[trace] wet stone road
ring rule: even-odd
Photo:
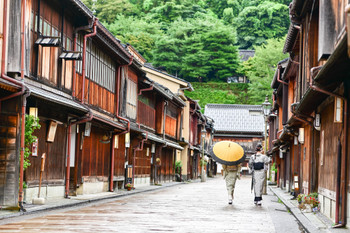
[[[0,232],[192,232],[243,232],[247,233],[262,232],[281,232],[286,233],[303,232],[294,218],[286,209],[283,204],[279,203],[277,198],[270,193],[264,197],[264,204],[260,207],[253,205],[253,195],[250,191],[250,177],[244,177],[237,181],[233,205],[228,205],[225,183],[220,175],[216,178],[210,178],[205,182],[182,184],[154,191],[125,196],[108,202],[100,202],[93,205],[73,208],[36,215],[30,215],[14,219],[7,223],[0,222]]]

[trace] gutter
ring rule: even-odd
[[[93,27],[93,23],[91,24],[90,22],[90,24],[85,26],[79,27],[74,30],[74,40],[73,51],[77,52],[77,35],[78,31],[85,30],[89,30]],[[75,92],[76,80],[76,60],[73,60],[73,72],[72,89],[72,96],[75,97],[76,91]],[[39,1],[40,3],[40,0]],[[39,26],[38,27],[39,29]]]
[[[90,121],[93,119],[93,115],[90,109],[88,107],[89,111],[88,115],[81,118],[76,119],[76,121],[72,122],[74,119],[70,119],[68,123],[68,128],[67,132],[68,136],[68,146],[67,144],[68,149],[67,156],[66,175],[65,195],[65,198],[69,198],[69,193],[70,175],[70,157],[71,139],[71,127],[72,125],[76,125]]]
[[[142,92],[149,91],[153,90],[153,84],[151,84],[149,88],[140,89],[140,90],[138,94],[139,95],[143,94],[142,93]]]
[[[164,101],[163,110],[164,115],[163,118],[163,140],[165,140],[165,131],[166,117],[166,111],[168,103],[167,101]]]
[[[85,102],[85,74],[86,76],[85,72],[86,68],[85,66],[86,58],[86,46],[87,38],[91,37],[96,35],[97,30],[97,26],[98,19],[96,18],[94,19],[93,28],[93,32],[89,34],[84,35],[83,46],[83,50],[82,67],[82,80],[83,78],[82,85],[82,96],[81,103],[84,104]]]
[[[130,121],[127,119],[120,116],[119,115],[119,111],[120,83],[120,75],[122,67],[127,67],[131,65],[133,61],[133,57],[131,56],[128,64],[118,67],[117,75],[116,90],[116,95],[115,100],[116,98],[115,105],[115,117],[126,122],[127,122],[127,127],[124,131],[117,133],[113,134],[113,138],[114,140],[115,136],[125,134],[129,132],[130,132]],[[109,191],[113,192],[114,190],[113,180],[114,178],[114,147],[112,144],[111,159],[111,165]]]
[[[283,80],[280,79],[280,71],[281,67],[279,64],[278,66],[277,70],[278,68],[277,81],[283,84],[288,85],[288,83],[283,81]]]
[[[22,100],[21,126],[21,142],[20,163],[20,173],[19,194],[19,204],[20,210],[25,211],[23,205],[23,190],[24,166],[24,162],[25,140],[25,119],[26,103],[26,99],[30,94],[30,93],[29,89],[27,93],[23,95]],[[22,82],[21,84],[22,88],[22,92],[20,93],[23,94],[24,93],[24,89],[26,88],[24,84],[24,68],[25,46],[25,14],[26,0],[22,0],[22,11],[21,28],[22,34],[21,55],[21,78]],[[7,15],[5,10],[5,12],[4,17],[8,16]],[[2,44],[6,44],[5,41],[5,36],[4,38],[4,43]],[[5,24],[4,31],[6,27],[6,25]],[[5,53],[5,50],[3,50],[3,53]],[[6,46],[3,47],[6,48]],[[6,2],[8,1],[3,1]]]

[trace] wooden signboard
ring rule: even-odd
[[[50,121],[49,128],[48,126],[47,140],[46,138],[47,142],[54,142],[54,140],[56,132],[57,126],[57,122],[53,121]]]

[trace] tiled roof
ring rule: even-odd
[[[204,114],[212,118],[215,121],[214,128],[216,132],[224,132],[247,133],[260,133],[264,132],[264,118],[262,112],[262,105],[241,105],[219,104],[206,104]]]
[[[283,53],[291,52],[295,43],[295,41],[298,35],[299,30],[296,28],[294,23],[291,23],[290,25],[286,39],[283,50]]]
[[[153,67],[151,63],[145,63],[144,65],[145,67],[161,73],[168,76],[173,78],[179,80],[188,84],[189,85],[187,86],[192,88],[191,83],[183,79],[179,78],[178,77],[165,72],[155,68],[156,67]]]
[[[86,113],[88,112],[88,110],[85,106],[78,102],[73,100],[71,96],[65,95],[60,95],[61,91],[57,91],[57,93],[54,93],[49,90],[50,88],[48,90],[44,90],[45,86],[40,84],[41,86],[42,87],[38,87],[28,83],[26,83],[27,86],[31,92],[31,95],[52,102],[76,109]]]
[[[254,57],[255,53],[255,51],[253,50],[239,50],[239,54],[241,59],[241,61],[247,61],[250,57]]]

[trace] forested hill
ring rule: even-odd
[[[277,39],[285,36],[289,27],[288,5],[291,0],[160,0],[82,0],[118,39],[125,43],[129,43],[141,53],[153,66],[191,82],[213,82],[226,81],[227,77],[248,73],[250,64],[242,65],[239,58],[238,49],[256,49],[266,45],[268,39]],[[279,51],[281,57],[282,51],[280,46]],[[248,102],[255,103],[254,100]],[[250,91],[246,88],[245,92]]]

